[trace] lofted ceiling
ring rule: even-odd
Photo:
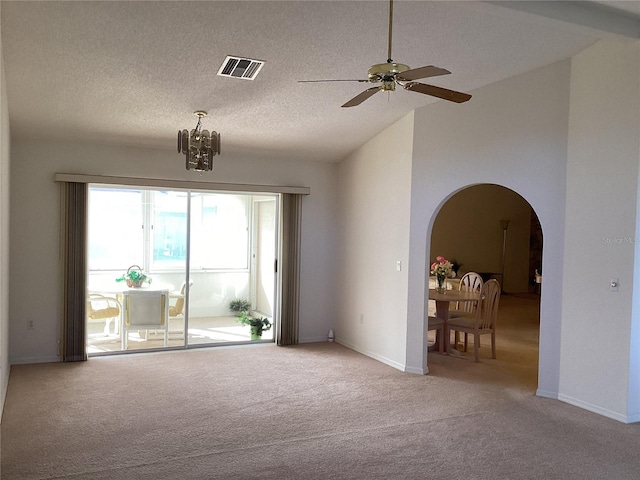
[[[341,108],[342,104],[372,85],[357,82],[299,83],[300,79],[365,79],[368,67],[387,60],[388,1],[238,1],[224,2],[154,1],[2,2],[0,6],[2,43],[12,138],[55,138],[171,150],[175,151],[177,130],[195,127],[194,110],[209,111],[203,127],[222,133],[222,156],[246,155],[307,161],[339,161],[382,130],[417,107],[441,100],[405,90],[377,94],[356,108]],[[615,36],[625,41],[637,41],[640,30],[640,1],[585,2],[542,2],[420,1],[398,0],[394,2],[393,59],[413,68],[431,64],[450,70],[453,74],[421,81],[470,94],[480,87],[569,57],[604,37]],[[266,62],[254,81],[216,76],[226,55],[244,56]],[[452,104],[447,108],[464,109],[466,104]]]

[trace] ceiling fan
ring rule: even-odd
[[[412,69],[407,65],[393,62],[391,58],[392,37],[393,0],[390,0],[389,15],[388,56],[387,62],[371,66],[368,70],[368,79],[346,80],[301,80],[300,83],[332,82],[339,81],[366,82],[379,84],[364,91],[345,103],[341,107],[352,107],[360,104],[380,91],[395,91],[397,84],[407,90],[432,96],[457,103],[463,103],[470,99],[472,95],[413,81],[419,79],[450,74],[449,70],[433,66],[426,66]]]

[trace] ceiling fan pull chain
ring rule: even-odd
[[[393,0],[390,0],[389,17],[389,25],[388,46],[388,56],[387,63],[392,63],[392,30],[393,8]]]

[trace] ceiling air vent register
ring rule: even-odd
[[[237,78],[249,80],[254,80],[257,75],[260,71],[265,62],[263,61],[239,57],[233,56],[227,56],[219,70],[217,75],[227,77]]]

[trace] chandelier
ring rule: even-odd
[[[208,115],[206,111],[197,111],[193,113],[198,119],[196,127],[190,132],[187,130],[178,131],[178,153],[184,153],[186,160],[186,169],[201,172],[209,171],[213,170],[213,157],[220,154],[220,134],[214,131],[202,130],[201,120]]]

